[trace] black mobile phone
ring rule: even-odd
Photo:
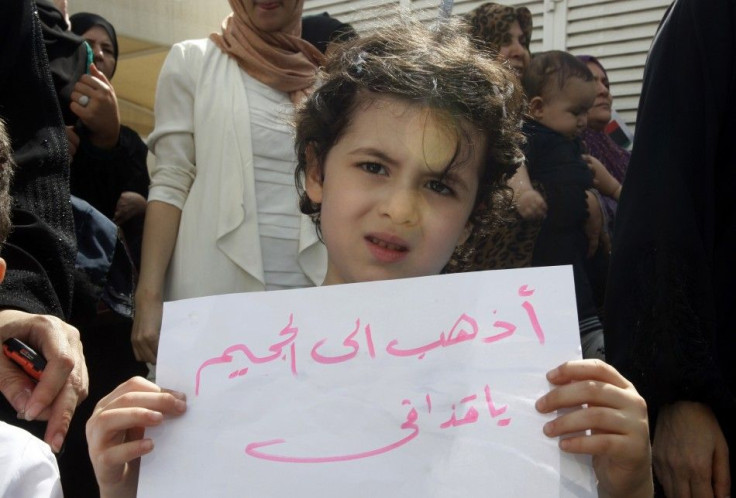
[[[47,363],[44,357],[20,340],[15,338],[10,338],[3,342],[3,353],[17,364],[34,380],[39,381],[42,373]]]

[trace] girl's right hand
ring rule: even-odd
[[[590,359],[567,362],[547,373],[547,379],[555,387],[537,401],[536,408],[542,413],[553,413],[559,410],[576,408],[563,411],[557,418],[544,425],[543,432],[549,437],[559,438],[560,449],[570,453],[592,455],[594,468],[598,482],[599,497],[609,498],[649,498],[653,497],[652,459],[649,438],[647,407],[645,401],[637,392],[634,386],[613,367],[599,360]]]
[[[131,498],[136,496],[140,461],[140,457],[153,451],[153,440],[143,437],[145,428],[159,425],[166,415],[181,415],[186,409],[185,394],[166,390],[140,377],[134,377],[125,382],[99,401],[86,426],[86,433],[90,458],[100,490],[100,496],[106,498]]]
[[[131,340],[135,356],[137,360],[155,364],[157,355],[158,344],[162,319],[163,307],[163,303],[162,299],[153,297],[140,297],[141,289],[136,293],[135,304],[135,313],[131,336]]]

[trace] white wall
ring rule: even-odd
[[[220,23],[231,10],[227,0],[69,0],[69,9],[71,13],[86,11],[99,14],[108,19],[120,34],[166,45],[170,45],[181,40],[207,37],[211,32],[219,31]]]

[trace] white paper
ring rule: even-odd
[[[139,488],[140,497],[184,496],[291,497],[366,497],[595,496],[595,482],[588,458],[574,458],[559,451],[557,440],[544,437],[541,426],[555,416],[538,414],[534,401],[550,389],[544,373],[565,361],[580,358],[580,346],[571,267],[551,267],[438,276],[287,291],[225,295],[166,303],[158,357],[157,384],[187,393],[187,413],[147,432],[156,444],[153,453],[143,458]]]

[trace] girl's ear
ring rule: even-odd
[[[545,104],[543,98],[540,96],[536,96],[530,100],[529,105],[529,113],[534,119],[538,121],[543,118],[544,110],[544,106]]]
[[[319,204],[322,202],[323,190],[323,180],[322,169],[312,144],[311,143],[306,147],[305,154],[306,158],[305,177],[305,189],[308,196],[312,203]]]

